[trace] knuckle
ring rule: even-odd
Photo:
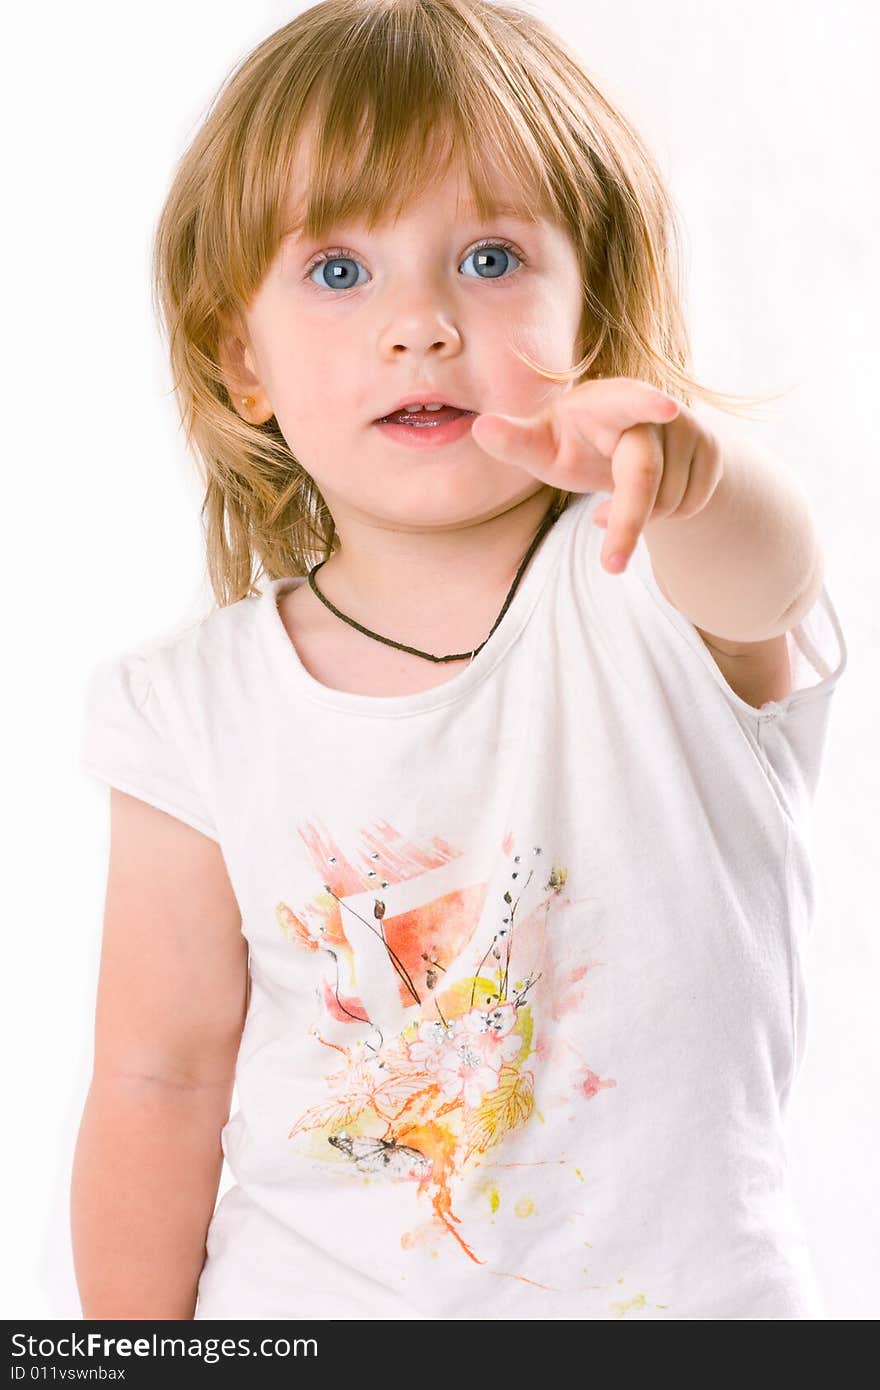
[[[654,457],[641,456],[634,464],[634,472],[637,480],[653,485],[657,478],[662,466],[661,461]]]

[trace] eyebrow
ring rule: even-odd
[[[472,204],[463,205],[459,210],[459,215],[463,218],[488,221],[497,216],[506,216],[528,225],[537,225],[539,218],[530,214],[528,209],[505,203],[492,206],[486,217],[481,219],[478,209]],[[303,228],[301,222],[283,229],[281,240],[286,241],[301,235]],[[339,219],[338,223],[332,224],[328,231],[332,231],[334,226],[342,224],[343,219]]]

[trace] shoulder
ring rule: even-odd
[[[88,695],[93,708],[104,710],[107,719],[126,710],[163,724],[169,720],[181,732],[211,721],[218,710],[238,703],[243,687],[248,686],[249,674],[260,680],[260,663],[255,657],[260,596],[250,596],[231,605],[214,608],[196,618],[188,617],[175,627],[102,658],[90,671]]]
[[[243,651],[256,634],[263,595],[252,595],[225,606],[215,606],[193,618],[186,619],[173,629],[167,629],[151,641],[140,644],[133,653],[145,659],[151,670],[183,671],[192,666],[215,666],[237,651]]]

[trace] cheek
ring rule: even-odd
[[[280,424],[282,411],[291,422],[293,428],[310,433],[318,427],[330,437],[346,419],[357,413],[356,394],[360,377],[355,334],[343,335],[318,322],[304,320],[295,325],[287,323],[284,333],[274,339],[271,354],[270,378],[267,387]]]
[[[363,399],[363,360],[355,355],[356,340],[340,340],[338,335],[315,332],[302,342],[288,340],[288,352],[275,366],[276,388],[270,395],[279,427],[291,450],[303,466],[319,481],[330,482],[352,465],[353,446],[369,424],[375,403]]]
[[[574,336],[560,330],[559,326],[545,320],[530,326],[523,325],[512,340],[515,346],[542,369],[553,371],[565,370],[573,363]],[[553,396],[564,389],[564,385],[545,378],[527,362],[521,361],[510,349],[504,355],[504,367],[498,377],[505,394],[510,393],[536,409],[548,403]]]
[[[506,343],[505,361],[511,363],[520,384],[524,378],[546,387],[554,385],[543,381],[532,369],[518,360],[512,349],[517,348],[545,368],[556,370],[565,370],[573,364],[581,306],[567,294],[562,286],[549,287],[521,307],[521,312],[513,311],[499,327],[499,335]]]

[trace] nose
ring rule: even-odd
[[[388,322],[380,334],[379,343],[380,352],[384,355],[397,356],[407,352],[417,356],[445,356],[457,354],[462,347],[461,335],[455,324],[448,315],[426,305],[424,309],[411,309],[397,313]]]

